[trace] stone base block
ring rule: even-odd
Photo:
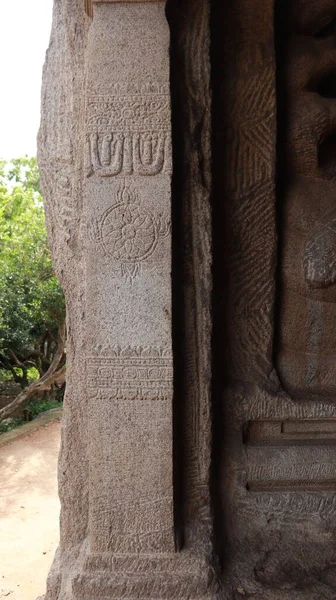
[[[115,600],[119,599],[136,600],[214,600],[216,590],[214,570],[208,562],[188,553],[181,552],[175,555],[145,556],[140,557],[135,555],[122,556],[110,555],[91,555],[87,558],[83,573],[76,576],[73,580],[73,592],[75,600]]]

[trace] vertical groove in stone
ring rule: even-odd
[[[88,15],[89,16],[92,18],[93,16],[93,11],[92,0],[85,0],[85,8]]]

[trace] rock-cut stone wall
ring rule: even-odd
[[[39,138],[39,160],[49,236],[55,268],[67,298],[68,334],[68,373],[59,468],[61,507],[61,542],[49,577],[46,600],[71,600],[206,597],[216,589],[212,557],[210,491],[211,418],[210,403],[211,369],[211,293],[210,128],[209,3],[148,1],[135,2],[55,0],[52,34],[44,72],[42,99],[42,120]]]
[[[45,600],[322,600],[335,599],[336,430],[335,409],[335,246],[335,108],[336,12],[334,0],[74,0],[54,0],[53,28],[43,78],[39,160],[49,236],[55,269],[67,299],[67,381],[59,472],[61,505],[60,544],[49,576]]]

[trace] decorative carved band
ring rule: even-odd
[[[109,92],[94,94],[89,99],[87,106],[87,112],[86,131],[87,135],[86,153],[86,171],[88,176],[94,173],[107,177],[132,174],[149,176],[171,171],[170,106],[170,97],[165,87],[152,83],[144,85],[140,89],[132,84],[117,86],[113,86]]]
[[[97,94],[89,98],[87,106],[87,132],[110,133],[111,129],[115,132],[131,132],[138,133],[150,131],[152,130],[166,132],[170,130],[170,98],[168,94],[164,92],[156,92],[159,87],[154,84],[150,87],[144,87],[135,92],[133,86],[120,86],[120,90],[118,93],[118,87],[114,88],[111,95],[107,95]]]
[[[92,356],[87,358],[87,379],[88,389],[96,394],[96,399],[103,398],[107,393],[109,399],[126,399],[130,400],[143,399],[165,399],[171,395],[173,382],[173,360],[169,349],[140,348],[128,348],[123,349],[117,348],[110,352],[110,356]]]
[[[170,150],[171,142],[169,134],[148,133],[138,134],[109,133],[103,134],[93,133],[87,135],[86,144],[86,175],[89,176],[95,173],[103,177],[113,177],[119,175],[123,176],[133,174],[143,176],[153,176],[162,173],[171,173],[170,154]]]
[[[336,420],[295,419],[280,421],[250,421],[245,430],[245,441],[248,461],[246,489],[251,492],[334,492],[336,488],[336,481],[334,464],[336,448]]]

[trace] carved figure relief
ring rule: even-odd
[[[158,175],[162,172],[171,173],[170,105],[170,96],[158,86],[153,84],[144,86],[134,94],[134,86],[115,86],[112,90],[116,95],[95,95],[90,97],[87,108],[86,169],[86,175],[90,176],[95,173],[103,177],[123,176],[132,174],[146,176]]]
[[[295,1],[294,6],[290,5],[285,16],[287,36],[283,58],[285,65],[286,100],[284,110],[287,129],[284,141],[284,162],[288,184],[284,191],[282,263],[282,295],[280,314],[278,369],[281,381],[286,390],[295,397],[334,397],[336,389],[336,287],[336,238],[335,179],[336,175],[334,157],[335,150],[336,104],[334,77],[336,62],[334,15],[336,6],[332,2],[317,3],[314,10],[299,10]]]
[[[141,263],[150,257],[156,250],[160,237],[166,237],[170,234],[171,224],[170,217],[155,216],[142,206],[140,198],[137,192],[130,188],[125,186],[117,194],[117,202],[110,207],[100,218],[91,220],[88,226],[89,238],[102,247],[105,254],[121,263],[122,273],[132,278],[139,274]]]

